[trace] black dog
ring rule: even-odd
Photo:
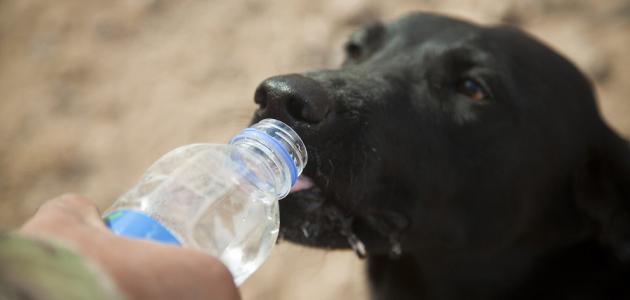
[[[281,232],[286,239],[307,245],[328,248],[354,248],[358,255],[366,255],[373,299],[630,299],[630,147],[600,119],[590,82],[567,60],[519,30],[505,27],[483,27],[441,16],[414,13],[388,25],[372,24],[353,34],[346,47],[348,59],[340,69],[272,77],[261,84],[254,97],[259,106],[254,119],[277,118],[295,128],[307,145],[309,161],[295,192],[281,202]]]

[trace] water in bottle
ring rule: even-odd
[[[119,198],[105,214],[105,222],[114,233],[131,238],[151,240],[197,249],[219,258],[231,272],[238,286],[265,261],[277,239],[279,228],[278,200],[286,196],[305,166],[307,159],[306,149],[300,137],[287,125],[277,120],[266,119],[238,133],[227,145],[207,144],[193,144],[178,148],[164,155],[149,168],[134,187]]]

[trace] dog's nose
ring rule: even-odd
[[[308,77],[296,74],[271,77],[262,82],[256,90],[254,100],[260,106],[259,113],[262,117],[280,118],[285,117],[289,117],[296,121],[302,121],[310,123],[318,123],[325,119],[330,109],[331,102],[326,92],[319,82]]]

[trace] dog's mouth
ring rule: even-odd
[[[306,146],[309,151],[309,160],[302,174],[298,178],[286,198],[279,201],[280,211],[280,227],[279,238],[307,246],[329,249],[353,249],[359,258],[363,258],[369,254],[388,254],[394,258],[402,253],[401,241],[402,233],[409,225],[409,219],[398,212],[391,211],[392,207],[383,207],[383,197],[389,193],[382,190],[383,186],[379,173],[353,169],[357,167],[347,163],[345,159],[321,150],[316,143],[307,143]],[[355,176],[361,172],[362,176]]]
[[[297,179],[295,184],[291,188],[290,193],[294,193],[296,192],[308,190],[314,187],[314,183],[312,179],[309,177],[305,175],[301,175]]]
[[[286,199],[280,200],[281,214],[281,229],[280,234],[281,238],[309,246],[321,247],[331,249],[343,249],[352,248],[361,259],[366,256],[366,247],[353,231],[354,216],[333,203],[327,200],[326,193],[317,182],[316,178],[305,175],[300,175]]]

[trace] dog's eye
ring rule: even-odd
[[[348,42],[345,46],[345,51],[348,58],[355,60],[360,58],[363,53],[361,46],[353,42]]]
[[[457,91],[475,101],[481,102],[487,100],[488,100],[489,96],[485,89],[480,83],[475,80],[467,78],[469,79],[464,79],[460,81],[457,85]]]

